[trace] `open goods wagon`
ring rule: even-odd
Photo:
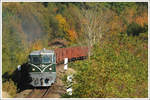
[[[59,48],[55,49],[56,61],[56,63],[60,63],[64,61],[64,58],[68,58],[70,60],[79,58],[83,58],[87,56],[88,52],[88,47],[83,47],[77,46],[77,47],[63,48]]]

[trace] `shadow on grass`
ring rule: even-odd
[[[32,89],[33,87],[28,84],[31,82],[31,78],[29,76],[28,69],[29,71],[28,67],[29,68],[28,64],[26,63],[22,65],[21,64],[21,68],[20,72],[17,68],[11,75],[7,74],[9,73],[7,72],[2,75],[3,81],[3,82],[8,81],[11,79],[13,82],[14,80],[14,82],[17,86],[18,93],[19,92],[20,92],[26,89]]]

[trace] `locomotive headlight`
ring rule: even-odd
[[[32,67],[32,71],[35,71],[34,67],[33,69]]]
[[[52,70],[52,68],[49,68],[49,70]]]
[[[43,67],[45,67],[45,65],[40,65]]]

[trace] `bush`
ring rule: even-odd
[[[10,96],[15,97],[17,92],[17,88],[13,81],[11,80],[7,81],[6,82],[2,84],[2,90],[7,92]]]
[[[138,24],[134,22],[133,22],[127,26],[127,34],[133,36],[137,36],[141,33],[148,31],[146,24],[144,27],[143,27]]]
[[[67,74],[63,75],[62,80],[64,83],[67,81],[67,75],[65,75]]]

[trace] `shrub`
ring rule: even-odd
[[[147,28],[146,24],[144,27],[143,27],[138,24],[134,22],[133,22],[127,26],[127,33],[128,35],[137,36],[141,33],[146,32],[144,31],[148,31]]]
[[[8,92],[9,95],[13,97],[15,97],[17,92],[17,88],[13,81],[11,80],[7,81],[6,82],[2,84],[2,90]]]

